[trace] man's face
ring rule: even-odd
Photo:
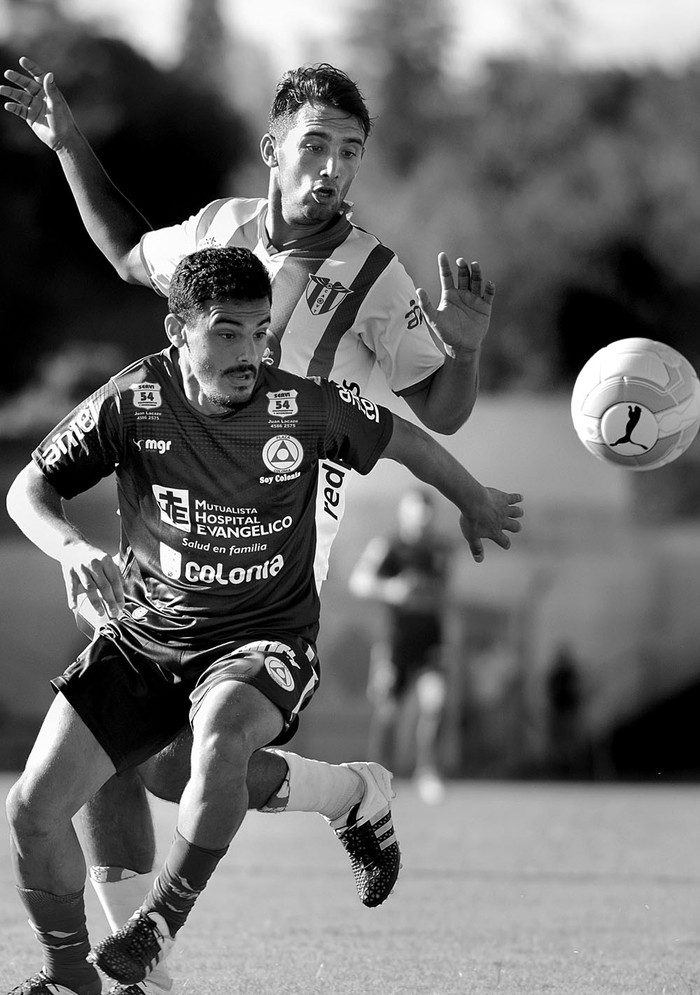
[[[250,301],[229,300],[224,302],[210,301],[194,319],[181,326],[180,361],[188,397],[195,398],[199,406],[208,413],[215,413],[247,403],[251,398],[258,376],[262,358],[267,345],[267,333],[271,317],[269,300],[265,299]]]
[[[293,226],[318,225],[332,219],[338,212],[358,171],[363,153],[365,136],[359,118],[324,104],[306,104],[300,108],[293,120],[293,126],[275,145],[282,213],[285,221]]]

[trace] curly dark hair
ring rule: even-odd
[[[278,83],[268,119],[269,132],[278,138],[282,137],[291,124],[293,117],[303,105],[316,103],[329,105],[358,118],[366,139],[369,135],[372,124],[365,101],[356,84],[347,74],[327,63],[316,64],[287,71]]]
[[[271,302],[271,284],[269,275],[264,265],[249,249],[229,246],[201,249],[183,258],[176,267],[169,289],[168,306],[170,312],[186,318],[201,310],[203,304],[209,300],[219,301],[232,300],[250,301],[265,299]]]

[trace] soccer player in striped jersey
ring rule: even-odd
[[[315,648],[320,606],[313,564],[320,463],[329,458],[364,474],[381,458],[394,459],[449,498],[460,512],[460,528],[476,560],[482,559],[485,537],[508,549],[508,533],[520,531],[521,496],[483,487],[425,431],[331,381],[298,377],[263,363],[270,312],[270,280],[262,263],[247,249],[228,247],[200,250],[180,261],[173,277],[165,326],[171,347],[133,363],[90,396],[49,433],[9,489],[7,509],[28,538],[61,565],[70,607],[83,592],[95,608],[105,605],[109,619],[78,659],[53,682],[57,693],[22,774],[9,793],[7,805],[19,893],[45,957],[41,971],[15,989],[13,995],[100,995],[101,981],[96,966],[118,982],[118,992],[139,992],[151,968],[163,960],[245,817],[248,806],[247,767],[253,753],[266,745],[286,742],[317,688],[321,669]],[[102,784],[163,748],[189,720],[193,731],[191,774],[179,805],[176,835],[160,872],[134,914],[90,953],[83,895],[86,868],[72,818]],[[66,518],[63,503],[114,473],[117,479],[121,529],[119,566]],[[211,515],[226,514],[244,535],[213,539],[198,527]],[[392,852],[395,879],[400,855],[389,820],[380,827],[379,844]]]
[[[267,198],[226,198],[212,202],[184,223],[154,232],[144,217],[112,184],[75,122],[54,78],[30,59],[21,58],[22,73],[7,69],[5,76],[14,86],[0,86],[0,94],[8,98],[5,109],[25,120],[42,141],[56,151],[90,236],[123,279],[166,293],[174,267],[185,254],[209,245],[238,245],[252,249],[265,263],[274,281],[271,331],[281,367],[302,375],[321,375],[363,392],[375,364],[379,366],[392,390],[403,398],[425,426],[439,433],[454,433],[469,416],[477,395],[480,348],[489,324],[494,285],[482,279],[479,264],[459,261],[455,293],[446,257],[439,256],[443,298],[437,310],[423,291],[417,290],[393,251],[350,221],[349,191],[360,167],[371,125],[368,109],[355,83],[344,73],[326,64],[289,71],[279,82],[259,149],[269,172]]]
[[[440,433],[454,433],[467,419],[477,396],[480,349],[489,324],[494,294],[493,283],[483,280],[479,264],[458,259],[455,277],[444,252],[438,256],[442,298],[436,308],[423,290],[417,290],[393,251],[351,221],[348,195],[364,154],[372,122],[356,83],[329,65],[290,71],[279,82],[259,149],[269,172],[267,198],[227,198],[212,202],[184,223],[154,232],[144,217],[113,185],[78,128],[53,76],[25,57],[20,72],[9,70],[4,74],[12,86],[0,86],[7,110],[25,120],[38,137],[56,152],[89,234],[122,278],[166,294],[174,268],[182,257],[203,246],[234,245],[252,249],[266,265],[274,282],[269,357],[284,369],[303,376],[327,375],[358,396],[365,388],[374,365],[425,426]],[[146,815],[135,817],[138,786],[125,777],[104,791],[87,809],[86,830],[95,843],[96,885],[110,922],[117,917],[118,895],[135,891],[143,877],[123,868],[150,868],[154,849]],[[312,810],[336,795],[341,772],[294,757],[261,753],[250,766],[252,797],[271,810]],[[326,463],[333,501],[318,502],[319,528],[315,568],[318,584],[325,578],[331,545],[343,513],[346,469]],[[187,773],[181,769],[189,747],[186,743],[143,772],[150,789],[164,798],[177,798]]]

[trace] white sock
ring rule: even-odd
[[[127,868],[115,866],[92,866],[89,870],[89,877],[107,919],[110,928],[114,933],[126,922],[141,905],[153,882],[153,873],[140,874]],[[172,988],[173,980],[165,964],[161,962],[149,974],[146,980],[168,992]]]
[[[336,820],[346,813],[356,804],[362,800],[365,788],[364,782],[357,772],[345,765],[335,765],[302,757],[298,755],[279,750],[274,750],[288,765],[288,794],[286,804],[277,810],[304,812],[318,812],[330,821]],[[276,797],[283,795],[281,790]],[[275,809],[265,807],[269,811]]]

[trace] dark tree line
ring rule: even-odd
[[[491,390],[569,388],[582,363],[604,343],[634,334],[668,341],[699,365],[700,265],[700,67],[672,74],[656,70],[587,72],[552,61],[496,60],[462,83],[446,74],[447,50],[452,30],[447,5],[436,0],[368,0],[348,37],[346,68],[367,95],[376,126],[354,192],[356,220],[396,249],[417,282],[436,292],[435,256],[440,249],[478,259],[497,284],[496,306],[482,366],[484,386]],[[223,71],[219,94],[214,93],[216,73],[197,74],[198,40],[209,37],[217,22],[217,4],[208,0],[209,29],[192,16],[183,59],[189,70],[163,72],[122,42],[94,36],[67,20],[31,40],[31,53],[54,69],[80,124],[115,181],[156,226],[181,220],[212,198],[230,193],[265,194],[239,178],[257,158],[257,139],[266,126],[257,111],[247,120],[235,108],[235,73]],[[7,361],[0,373],[0,393],[7,400],[35,375],[42,358],[75,343],[118,343],[128,358],[157,346],[163,302],[146,290],[124,287],[86,236],[55,158],[19,121],[0,114],[0,147],[6,180],[0,203],[0,221],[8,250],[0,281]],[[102,370],[91,372],[100,350],[90,349],[84,374],[102,380]],[[255,84],[271,97],[275,83],[261,70]],[[0,47],[4,65],[13,65],[21,53]],[[225,51],[220,45],[216,64],[225,65]]]
[[[76,400],[103,379],[105,361],[113,369],[114,349],[102,350],[101,345],[116,343],[127,360],[161,345],[163,302],[154,293],[124,285],[87,237],[56,157],[19,120],[4,113],[0,117],[0,147],[4,178],[0,209],[0,226],[5,246],[4,264],[0,271],[0,297],[6,360],[0,371],[0,396],[11,397],[27,382],[42,378],[46,360],[66,350],[76,358],[82,350],[70,392]],[[208,201],[224,193],[230,173],[252,153],[247,123],[222,100],[199,86],[196,79],[182,71],[162,72],[122,41],[89,35],[85,30],[66,22],[60,29],[34,39],[25,51],[53,70],[81,128],[117,186],[135,203],[154,227],[181,221]],[[21,51],[0,47],[2,66],[16,66]]]

